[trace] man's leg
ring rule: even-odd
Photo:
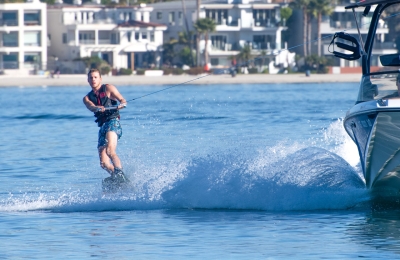
[[[99,155],[100,161],[100,166],[105,170],[111,175],[113,174],[114,170],[114,166],[111,162],[109,157],[106,152],[107,150],[107,145],[106,145],[98,148]]]
[[[122,169],[122,165],[120,160],[116,153],[118,138],[117,134],[113,131],[109,131],[106,135],[107,144],[106,145],[106,153],[109,158],[110,159],[111,159],[113,165],[113,169],[115,167],[121,169]]]

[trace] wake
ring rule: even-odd
[[[31,192],[23,194],[12,194],[0,201],[0,212],[29,211],[74,212],[140,210],[169,209],[220,209],[277,211],[343,209],[355,207],[369,200],[368,192],[357,168],[356,149],[342,129],[341,122],[333,122],[328,129],[323,132],[318,140],[312,140],[304,144],[281,142],[274,146],[247,153],[245,149],[239,150],[218,151],[205,156],[151,166],[145,163],[135,162],[135,173],[127,176],[133,181],[133,186],[112,194],[103,194],[99,180],[79,189],[69,189],[52,192]]]

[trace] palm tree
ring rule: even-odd
[[[307,35],[308,27],[307,25],[309,21],[308,16],[309,12],[308,11],[308,7],[310,0],[294,0],[294,1],[290,3],[291,8],[294,9],[298,9],[302,10],[303,14],[303,46],[304,56],[307,56]]]
[[[184,47],[181,53],[180,53],[182,57],[183,54],[185,60],[184,63],[188,65],[189,63],[193,68],[194,64],[194,60],[192,50],[191,52],[192,48],[193,41],[192,43],[193,36],[193,31],[189,31],[189,35],[185,32],[180,32],[178,35],[178,42],[179,44],[184,46]]]
[[[182,0],[182,10],[184,18],[186,30],[186,35],[188,38],[186,44],[187,44],[189,49],[191,50],[192,48],[192,42],[190,37],[192,37],[192,33],[190,32],[189,27],[188,20],[186,14],[186,9],[185,0]],[[191,58],[191,66],[193,66],[194,65],[193,58]]]
[[[249,45],[247,44],[241,48],[241,49],[238,55],[237,56],[239,61],[240,61],[239,65],[247,67],[249,62],[251,59],[252,58],[251,53],[251,49]]]
[[[178,41],[174,39],[171,39],[168,43],[164,43],[163,46],[163,51],[162,56],[163,54],[163,60],[165,64],[171,65],[173,62],[175,56],[176,56],[175,50],[175,45],[176,45]]]
[[[313,16],[317,18],[317,25],[318,45],[318,56],[321,56],[321,31],[320,27],[322,22],[322,16],[329,15],[333,12],[333,8],[330,4],[330,0],[311,0],[310,3],[310,8],[312,11]]]
[[[196,35],[196,65],[199,66],[200,60],[200,46],[199,48],[200,36],[198,32]],[[200,14],[201,0],[196,0],[196,8],[197,14],[196,21],[200,19]]]
[[[210,32],[214,32],[216,29],[216,24],[214,20],[207,18],[202,18],[197,20],[194,26],[199,35],[204,35],[205,41],[205,51],[204,49],[205,64],[208,64],[208,54],[207,47],[208,43],[209,35]]]

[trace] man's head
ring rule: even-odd
[[[88,75],[88,82],[91,87],[96,89],[101,86],[101,82],[102,80],[100,71],[97,69],[92,69],[88,72],[87,77]]]

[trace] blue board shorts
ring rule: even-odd
[[[106,145],[108,141],[106,138],[106,136],[107,132],[112,131],[116,133],[119,140],[122,135],[122,130],[119,119],[117,117],[106,122],[100,127],[98,135],[98,148]]]

